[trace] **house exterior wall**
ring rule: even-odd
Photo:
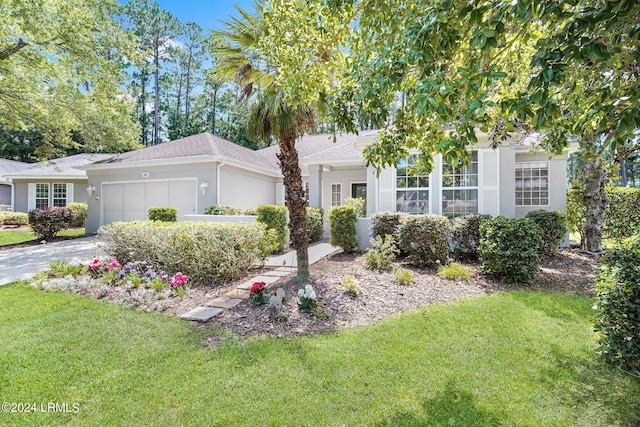
[[[567,154],[550,157],[549,154],[541,153],[517,153],[515,157],[515,162],[547,162],[549,166],[549,204],[545,206],[515,206],[515,178],[510,182],[514,187],[510,193],[513,198],[512,203],[515,209],[515,217],[519,218],[525,216],[528,212],[539,209],[550,210],[559,210],[566,213],[566,163],[568,156]]]
[[[149,166],[132,165],[131,167],[102,170],[87,170],[88,180],[82,190],[87,196],[86,189],[87,185],[93,185],[95,190],[88,203],[88,217],[86,223],[86,229],[88,233],[95,233],[101,225],[102,204],[101,200],[103,188],[103,184],[116,183],[134,183],[157,182],[180,179],[193,179],[199,185],[203,182],[208,182],[208,187],[204,196],[198,189],[196,199],[197,214],[202,214],[205,207],[216,204],[216,171],[217,163],[213,161],[204,163],[175,165]]]
[[[28,212],[29,208],[28,201],[30,183],[47,183],[51,184],[56,183],[74,183],[73,202],[88,203],[88,195],[86,191],[87,183],[86,178],[66,179],[13,179],[15,196],[13,211],[18,212]]]
[[[341,188],[341,197],[340,204],[344,204],[345,199],[351,197],[351,184],[358,183],[367,183],[367,169],[363,166],[361,167],[334,168],[330,171],[323,172],[322,177],[323,186],[321,199],[322,203],[321,206],[324,211],[326,216],[332,205],[332,184],[340,184]],[[367,199],[370,197],[367,193]]]
[[[0,205],[11,205],[11,186],[7,184],[0,184]]]
[[[220,204],[228,205],[245,209],[250,208],[254,208],[261,204],[276,204],[276,194],[277,190],[276,186],[277,178],[271,177],[256,173],[229,165],[223,165],[220,170],[220,178],[221,182],[220,191]]]

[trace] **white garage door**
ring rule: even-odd
[[[183,215],[196,213],[197,179],[185,179],[183,180],[170,180],[123,183],[103,183],[102,188],[102,224],[107,224],[112,222],[121,221],[146,220],[148,209],[152,207],[170,206],[178,209],[179,219]]]

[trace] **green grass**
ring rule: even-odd
[[[435,306],[396,317],[376,325],[312,337],[266,338],[238,341],[227,335],[215,350],[206,350],[201,343],[206,329],[196,329],[179,319],[138,311],[74,295],[40,292],[20,283],[0,288],[0,402],[65,402],[79,404],[79,413],[0,414],[1,425],[100,425],[315,426],[319,425],[420,426],[433,425],[500,426],[636,425],[640,408],[640,382],[602,364],[596,356],[596,339],[590,318],[593,301],[585,297],[529,292],[509,292]]]
[[[11,244],[20,243],[36,240],[35,235],[30,231],[0,231],[0,246]],[[58,236],[64,236],[69,237],[71,236],[76,237],[85,236],[85,230],[66,230],[59,233],[58,232]]]

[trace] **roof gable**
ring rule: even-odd
[[[53,159],[33,164],[28,165],[28,167],[19,171],[3,175],[9,178],[27,178],[50,177],[77,177],[81,178],[86,176],[85,172],[81,170],[75,169],[75,167],[91,164],[91,163],[111,157],[112,154],[83,153],[57,159]]]

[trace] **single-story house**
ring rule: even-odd
[[[29,165],[29,167],[19,171],[5,174],[4,178],[12,184],[13,211],[24,212],[37,208],[59,206],[65,206],[72,202],[78,202],[87,203],[89,196],[86,191],[87,183],[87,176],[85,172],[75,168],[80,166],[89,164],[104,159],[111,158],[113,154],[78,154],[62,158],[46,161]]]
[[[478,143],[470,148],[472,163],[461,168],[444,165],[441,156],[436,156],[434,169],[430,174],[416,177],[408,171],[415,157],[403,158],[397,167],[384,169],[378,177],[372,167],[366,167],[361,152],[362,148],[376,139],[377,131],[364,131],[359,135],[338,135],[335,144],[331,135],[303,136],[297,143],[303,180],[308,192],[309,206],[323,208],[326,214],[331,206],[342,205],[347,197],[364,197],[367,201],[367,215],[380,211],[399,211],[413,213],[434,213],[452,216],[474,213],[520,217],[533,209],[564,210],[566,205],[566,153],[556,157],[534,150],[539,137],[533,134],[517,144],[505,144],[496,150],[492,149],[487,135],[478,133]],[[284,189],[276,155],[279,147],[275,146],[255,151],[240,146],[208,133],[203,133],[114,156],[76,167],[87,176],[86,187],[91,190],[87,231],[95,232],[101,225],[116,221],[146,219],[148,207],[171,206],[178,208],[180,218],[192,214],[202,214],[206,207],[216,204],[230,205],[242,208],[253,208],[260,204],[284,204]]]
[[[12,189],[13,185],[7,178],[3,177],[8,174],[19,172],[32,166],[32,164],[5,159],[0,159],[0,210],[10,210],[13,204],[12,201]]]

